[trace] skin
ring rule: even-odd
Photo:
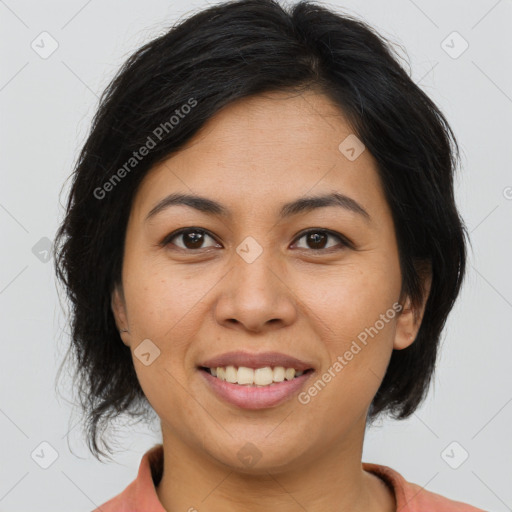
[[[395,497],[378,477],[362,469],[361,460],[367,410],[382,380],[393,350],[401,350],[414,342],[424,310],[411,310],[407,297],[400,297],[401,277],[394,226],[372,155],[366,150],[352,162],[337,147],[353,131],[339,109],[323,94],[310,91],[302,94],[269,93],[233,102],[208,121],[185,148],[148,172],[134,198],[126,235],[122,283],[112,294],[112,307],[123,342],[133,350],[148,337],[162,352],[148,367],[134,356],[133,361],[142,389],[161,420],[164,451],[164,474],[156,493],[167,511],[199,510],[218,511],[347,511],[396,511]],[[275,407],[258,410],[242,410],[219,399],[204,382],[196,365],[223,352],[242,349],[251,352],[279,351],[313,363],[316,375],[308,380],[308,387],[348,350],[358,334],[373,324],[397,302],[404,308],[305,406],[294,397]],[[318,195],[335,191],[350,196],[369,213],[371,220],[339,206],[322,207],[281,220],[278,213],[282,204],[307,195]],[[216,200],[231,211],[231,217],[221,218],[184,206],[171,206],[145,222],[146,215],[161,199],[174,192],[197,194]],[[209,231],[202,244],[180,234],[165,246],[159,243],[174,230],[191,226]],[[312,228],[332,230],[348,238],[354,247],[346,247],[332,234],[319,244],[298,232]],[[249,264],[235,250],[248,235],[255,239],[264,252]],[[261,457],[253,467],[244,466],[236,455],[248,441],[255,445]]]

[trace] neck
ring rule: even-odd
[[[359,439],[345,439],[322,454],[317,451],[300,457],[280,468],[266,468],[260,463],[246,472],[224,463],[205,453],[203,446],[196,447],[188,445],[170,431],[162,428],[164,452],[164,465],[162,478],[157,488],[158,498],[167,512],[205,510],[212,512],[262,512],[278,507],[281,512],[295,512],[302,509],[311,512],[329,511],[344,512],[393,512],[397,509],[394,494],[380,478],[363,470],[361,462],[364,425]]]

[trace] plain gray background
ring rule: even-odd
[[[90,511],[124,489],[135,478],[142,453],[159,441],[159,425],[116,425],[120,451],[114,464],[101,464],[89,454],[78,427],[79,411],[72,407],[69,379],[61,378],[60,395],[55,392],[56,373],[69,342],[66,320],[57,295],[52,261],[47,261],[47,251],[63,213],[58,197],[89,128],[98,97],[120,65],[139,45],[161,33],[179,18],[212,3],[156,0],[114,2],[97,0],[47,1],[0,0],[1,53],[0,96],[1,120],[1,149],[0,226],[2,238],[0,277],[2,340],[0,403],[0,511]],[[410,419],[400,422],[382,421],[367,433],[363,460],[388,465],[427,489],[496,512],[512,510],[512,378],[510,368],[512,357],[512,280],[510,271],[512,200],[512,78],[510,52],[512,45],[512,1],[506,0],[450,1],[401,0],[333,1],[326,5],[359,17],[406,49],[413,77],[446,114],[462,148],[462,169],[457,180],[457,202],[472,238],[466,284],[446,327],[434,382],[427,401]],[[45,470],[31,453],[53,453],[47,444],[52,445],[57,459]],[[59,45],[53,54],[40,56],[55,44]]]

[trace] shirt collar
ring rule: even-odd
[[[115,512],[122,505],[138,512],[166,512],[159,500],[156,489],[162,479],[163,469],[164,453],[162,444],[157,444],[147,451],[141,459],[137,477],[122,493],[99,509],[102,512]],[[417,512],[425,506],[434,505],[439,505],[439,510],[448,503],[453,507],[449,510],[469,512],[481,510],[465,504],[449,500],[439,495],[430,492],[415,484],[407,482],[402,475],[390,467],[371,463],[362,462],[363,470],[375,474],[389,487],[394,494],[397,506],[396,510],[400,512]]]

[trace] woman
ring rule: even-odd
[[[263,510],[430,511],[478,511],[475,507],[421,489],[391,468],[361,461],[365,427],[384,412],[400,419],[409,417],[424,399],[433,373],[440,334],[461,287],[466,261],[465,228],[454,203],[453,176],[458,157],[456,140],[442,113],[403,71],[386,42],[362,22],[304,1],[286,11],[272,0],[246,0],[213,6],[189,18],[134,53],[106,91],[77,164],[65,218],[58,234],[57,271],[72,301],[72,339],[80,394],[87,419],[91,451],[103,455],[98,443],[109,422],[122,412],[144,417],[154,411],[160,418],[163,442],[144,454],[136,480],[97,511]]]

